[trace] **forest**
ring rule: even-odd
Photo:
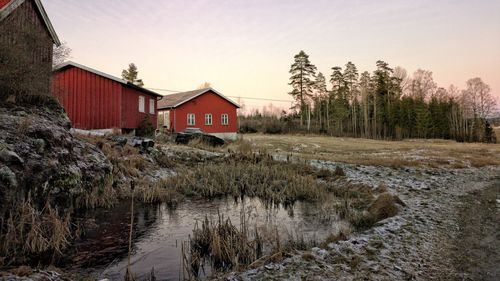
[[[431,71],[419,69],[410,76],[403,67],[391,68],[387,62],[380,60],[376,62],[376,70],[371,73],[366,71],[360,73],[354,63],[349,61],[344,67],[336,66],[332,67],[328,82],[324,74],[318,71],[305,52],[301,50],[294,58],[290,71],[290,85],[293,90],[289,93],[295,102],[289,113],[284,113],[273,122],[267,119],[268,125],[263,132],[302,132],[321,133],[336,136],[344,136],[380,139],[434,138],[451,139],[462,142],[496,142],[496,136],[488,119],[495,110],[496,103],[489,86],[478,77],[469,79],[466,83],[466,89],[458,89],[454,84],[447,88],[439,87],[433,79]],[[241,124],[242,131],[255,131],[254,125],[265,119],[262,115],[258,113],[251,117],[243,117]]]

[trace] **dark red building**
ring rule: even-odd
[[[0,96],[4,93],[19,95],[50,95],[50,79],[52,64],[53,45],[60,45],[60,42],[54,29],[46,13],[40,0],[0,0]]]
[[[175,132],[179,132],[189,127],[194,128],[200,128],[206,133],[212,134],[225,139],[236,139],[238,129],[237,118],[237,110],[240,106],[214,89],[210,88],[206,88],[197,90],[168,95],[158,102],[159,125],[168,130]]]
[[[126,132],[135,130],[146,115],[150,116],[152,124],[156,129],[157,123],[157,100],[163,96],[121,79],[73,62],[67,62],[54,68],[53,73],[53,93],[64,107],[71,121],[74,128],[87,130],[120,129]]]

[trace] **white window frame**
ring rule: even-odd
[[[222,114],[221,117],[221,125],[227,126],[228,124],[229,126],[229,118],[228,114]]]
[[[196,117],[194,113],[188,113],[187,116],[187,125],[190,126],[195,126],[196,124]]]
[[[153,115],[155,115],[155,99],[151,98],[150,97],[149,106],[149,113]]]
[[[213,125],[213,121],[212,114],[208,114],[210,113],[206,114],[205,115],[205,125],[209,126]]]
[[[139,112],[144,113],[145,113],[145,97],[143,96],[139,96],[138,99]]]

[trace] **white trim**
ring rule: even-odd
[[[155,99],[151,98],[149,98],[149,114],[155,115]]]
[[[214,89],[210,87],[203,90],[201,92],[194,96],[187,99],[183,100],[176,104],[170,107],[173,108],[177,107],[202,95],[210,91],[211,91],[218,95],[222,98],[226,100],[238,108],[240,108],[240,105],[234,102],[230,99]],[[168,97],[167,95],[166,97]]]
[[[77,63],[71,61],[67,61],[54,67],[52,71],[57,71],[64,68],[68,66],[71,66],[79,68],[95,74],[123,84],[127,84],[128,82],[127,81],[110,75],[100,71],[91,68]]]
[[[61,43],[49,18],[40,0],[34,0],[34,1],[43,20],[52,38],[53,42],[56,46],[60,46],[62,44]],[[9,15],[22,4],[27,0],[13,0],[1,9],[0,10],[0,22],[4,19]]]
[[[213,125],[213,115],[211,113],[207,113],[206,115],[205,113],[205,124],[206,126],[210,126]],[[207,122],[208,119],[211,122]],[[209,119],[206,118],[209,117]]]
[[[195,126],[196,124],[196,115],[193,113],[188,113],[187,116],[187,126]],[[192,116],[193,117],[192,120],[191,119],[190,117]],[[191,124],[190,122],[191,120],[192,122]]]
[[[224,126],[228,126],[229,124],[229,115],[225,113],[223,114],[221,114],[221,125]],[[225,117],[227,118],[224,118]],[[227,122],[224,122],[225,121]]]
[[[65,62],[55,66],[52,70],[53,72],[61,70],[66,67],[69,66],[79,68],[97,75],[114,81],[136,89],[148,95],[155,95],[158,97],[163,97],[163,96],[155,92],[149,90],[143,87],[138,86],[125,80],[116,77],[97,70],[83,65],[72,61],[67,61]]]
[[[139,107],[138,109],[140,113],[145,113],[145,100],[146,100],[144,96],[140,95],[138,98],[138,107]]]

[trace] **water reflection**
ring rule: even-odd
[[[282,239],[288,239],[287,235],[300,235],[307,239],[321,239],[327,236],[337,223],[336,216],[328,204],[317,204],[298,202],[287,206],[272,204],[265,204],[257,199],[243,198],[228,198],[210,201],[204,200],[192,200],[180,204],[176,210],[169,209],[165,204],[159,205],[138,205],[135,217],[134,238],[132,262],[132,271],[140,279],[146,278],[154,266],[156,273],[156,277],[161,280],[178,280],[181,273],[181,243],[188,240],[196,223],[203,221],[207,215],[210,219],[215,219],[220,215],[230,219],[234,225],[240,225],[241,215],[244,214],[247,224],[252,228],[274,230],[278,228]],[[86,233],[82,239],[77,245],[78,253],[74,260],[74,264],[83,268],[93,268],[103,278],[107,277],[115,281],[123,278],[127,263],[127,252],[128,226],[130,218],[129,204],[123,204],[109,210],[102,210],[93,214],[88,214],[87,218],[95,217],[95,227]],[[317,215],[328,213],[330,220],[323,220],[319,224]]]

